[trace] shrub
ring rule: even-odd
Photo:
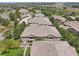
[[[0,53],[3,53],[8,52],[8,48],[7,45],[3,44],[0,44]]]
[[[19,48],[15,49],[9,49],[9,51],[5,53],[0,54],[0,56],[22,56],[23,54],[23,49],[22,48]]]
[[[11,48],[9,49],[14,48],[18,48],[20,44],[20,41],[19,40],[15,40],[14,38],[10,39],[7,39],[2,42],[9,47],[7,48]]]
[[[15,14],[11,13],[9,15],[11,21],[14,21],[15,19],[14,15]]]
[[[79,21],[79,17],[76,17],[76,21]]]

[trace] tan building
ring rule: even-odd
[[[77,56],[77,53],[74,47],[70,46],[66,41],[36,41],[34,42],[33,43],[31,49],[30,53],[31,51],[30,56]]]
[[[52,26],[51,20],[50,22],[48,17],[35,17],[33,18],[28,20],[29,25],[30,24],[33,24],[44,25]]]
[[[76,21],[76,17],[72,16],[69,16],[68,19],[70,21]]]
[[[2,19],[6,19],[10,20],[9,15],[8,16],[7,12],[4,12],[0,14],[0,17],[4,18]]]
[[[53,20],[55,20],[60,23],[62,23],[66,21],[66,19],[64,17],[56,15],[54,15],[52,16]]]
[[[54,40],[52,41],[56,40],[54,41],[59,41],[62,37],[56,28],[56,27],[45,26],[41,26],[35,25],[37,26],[30,26],[26,27],[24,31],[21,36],[21,38],[22,42],[26,42],[32,40],[30,41],[39,40],[44,40],[48,41],[49,40]]]
[[[21,19],[25,18],[26,17],[30,16],[29,11],[29,10],[24,9],[20,9],[19,11],[21,15]]]
[[[20,24],[24,22],[25,22],[27,26],[28,22],[28,20],[32,18],[31,16],[27,17],[26,17],[20,20],[19,23]]]
[[[44,17],[45,15],[41,13],[37,13],[36,12],[35,17]]]
[[[66,21],[66,22],[59,26],[61,27],[65,28],[63,29],[69,30],[77,34],[78,36],[79,34],[79,21]]]

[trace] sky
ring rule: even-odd
[[[79,0],[0,0],[0,2],[79,2]]]

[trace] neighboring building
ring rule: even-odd
[[[21,19],[25,18],[26,17],[30,16],[29,11],[29,10],[24,9],[20,9],[19,11],[21,15]]]
[[[19,12],[25,14],[23,13],[28,13],[30,11],[25,9],[20,9]]]
[[[45,15],[41,13],[37,13],[36,15],[35,13],[35,17],[44,17]]]
[[[68,41],[37,41],[33,42],[31,49],[30,53],[31,51],[30,56],[77,56],[77,53],[74,47],[70,46],[67,42]]]
[[[68,20],[71,21],[76,21],[76,17],[72,16],[69,16]]]
[[[41,13],[41,10],[35,10],[36,13]]]
[[[13,8],[9,7],[0,7],[0,10],[13,10]]]
[[[10,19],[7,13],[8,12],[3,12],[5,13],[1,13],[0,16],[4,19],[8,19],[9,20]]]
[[[32,18],[30,17],[25,17],[27,18],[23,18],[23,19],[19,21],[19,25],[20,24],[23,22],[26,22],[24,23],[28,24],[28,20]]]
[[[30,24],[34,24],[43,25],[53,26],[52,25],[51,21],[49,21],[49,18],[45,17],[35,17],[33,18],[28,20],[29,25]]]
[[[9,7],[4,7],[3,10],[13,10],[13,8]]]
[[[69,30],[77,34],[78,36],[79,34],[79,21],[66,21],[66,22],[59,26],[61,27],[65,28],[63,29]]]
[[[0,33],[0,41],[1,43],[4,39],[3,33]]]
[[[59,41],[62,37],[56,28],[56,27],[45,26],[41,26],[35,25],[37,26],[30,26],[26,27],[21,36],[21,38],[22,42],[26,42],[32,40],[32,41],[37,40],[50,40],[55,41],[53,40],[57,41],[58,40]]]
[[[7,12],[7,16],[8,15],[11,13],[15,13],[16,10],[11,10]]]
[[[62,3],[55,3],[51,5],[52,8],[61,9],[62,9],[67,7]]]
[[[54,15],[52,16],[53,20],[56,20],[57,22],[62,23],[66,21],[66,19],[65,18],[61,16]]]

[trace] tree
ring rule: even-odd
[[[19,18],[19,13],[17,8],[16,12],[18,12],[13,14],[14,13],[10,13],[10,18],[12,23],[13,22],[12,28],[8,28],[10,29],[4,34],[8,34],[6,36],[7,39],[16,38],[14,39],[19,39],[20,37],[20,35],[24,29],[26,25],[24,22],[20,25],[18,24],[19,22],[17,19],[18,16]],[[10,25],[11,25],[11,24],[10,23]]]
[[[9,30],[5,32],[4,33],[3,35],[5,36],[5,39],[11,39],[13,37],[12,34],[12,30]]]
[[[11,43],[10,47],[8,48],[18,48],[20,44],[20,41],[18,40],[14,40],[14,39],[10,41]]]
[[[3,36],[4,34],[5,39],[11,39],[13,36],[13,28],[14,30],[13,26],[14,28],[13,24],[9,24],[8,27],[7,25],[5,30],[7,31],[4,31]]]
[[[7,45],[6,45],[2,43],[1,45],[0,43],[0,53],[8,52],[8,48]]]
[[[13,23],[12,27],[13,26],[14,27],[10,30],[12,31],[9,31],[9,36],[8,37],[12,36],[11,37],[11,38],[15,38],[18,39],[19,37],[19,33],[18,32],[19,30],[17,26],[18,26],[18,22],[17,17],[20,17],[19,14],[18,8],[15,13],[10,13],[9,16],[11,20]]]
[[[76,16],[76,13],[75,12],[71,12],[71,16]]]
[[[24,30],[26,26],[25,22],[22,23],[18,25],[17,24],[17,28],[16,26],[13,32],[14,36],[15,39],[19,39],[20,37],[20,36]]]
[[[13,30],[13,38],[18,39],[20,38],[20,35],[18,27],[15,27]]]
[[[36,13],[35,9],[34,11],[33,9],[33,13]]]
[[[19,9],[16,9],[15,13],[17,18],[20,18],[20,14]]]
[[[49,17],[50,17],[52,13],[51,10],[47,9],[43,9],[42,13]]]
[[[23,32],[26,26],[25,22],[22,22],[19,26],[18,24],[19,32],[21,34]]]
[[[7,19],[3,19],[1,16],[0,19],[0,24],[4,26],[8,26],[10,23],[11,22]]]
[[[15,19],[14,14],[11,12],[9,15],[11,21],[14,21]]]
[[[4,44],[8,46],[9,49],[16,48],[18,48],[20,44],[20,41],[19,40],[15,40],[14,38],[10,39],[5,39],[3,42]]]
[[[79,17],[76,17],[76,20],[79,21]]]

